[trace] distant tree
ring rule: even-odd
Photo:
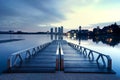
[[[100,30],[99,26],[96,26],[98,27],[93,29],[93,34],[96,35],[101,35],[101,28]]]
[[[109,28],[112,29],[112,32],[114,35],[118,35],[119,31],[119,25],[118,27],[117,23],[112,24]]]

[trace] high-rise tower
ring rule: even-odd
[[[61,35],[63,35],[63,26],[61,26]]]
[[[53,34],[53,28],[50,29],[50,34]]]
[[[55,27],[55,34],[59,33],[57,31],[57,27]]]

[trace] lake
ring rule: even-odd
[[[35,46],[37,46],[41,44],[43,44],[47,42],[49,42],[55,39],[56,37],[57,36],[45,35],[25,35],[21,34],[23,35],[18,34],[20,35],[6,34],[0,34],[0,40],[19,39],[23,39],[23,40],[8,42],[0,43],[0,73],[4,71],[5,69],[6,71],[7,65],[7,60],[10,55],[15,52],[28,48]],[[64,35],[63,39],[68,41],[69,42],[74,42],[72,43],[78,44],[87,48],[100,52],[104,54],[110,55],[112,59],[113,69],[117,74],[119,77],[120,75],[120,43],[118,42],[115,44],[109,42],[112,41],[110,37],[110,39],[106,39],[106,41],[92,39],[84,38],[77,39],[75,38],[69,38],[65,36]]]
[[[49,35],[15,35],[5,34],[1,34],[0,36],[0,40],[4,40],[15,39],[22,39],[24,40],[10,42],[2,43],[0,43],[0,72],[1,72],[7,68],[7,60],[10,55],[11,54],[18,51],[29,48],[40,45],[40,44],[44,44],[44,43],[52,41],[51,40],[51,36]]]

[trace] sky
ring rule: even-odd
[[[104,26],[109,25],[115,22],[120,23],[120,5],[120,0],[0,0],[0,31],[3,30],[18,30],[34,32],[39,31],[44,31],[48,30],[52,27],[58,27],[62,26],[66,29],[78,29],[79,26],[82,26],[83,29],[89,29],[89,30],[97,26],[100,26],[101,28]]]

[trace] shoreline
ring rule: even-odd
[[[25,40],[23,39],[8,39],[4,40],[0,40],[0,43],[5,43],[9,42],[18,41]]]

